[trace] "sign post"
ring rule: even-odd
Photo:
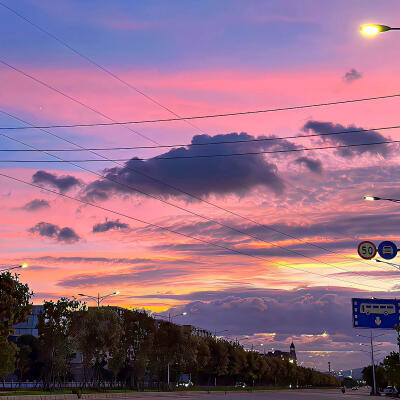
[[[362,241],[358,246],[358,253],[361,258],[369,260],[373,258],[374,258],[377,253],[377,249],[374,243],[370,241]]]
[[[353,326],[355,328],[384,329],[395,329],[395,325],[400,324],[400,316],[399,312],[400,308],[400,300],[390,299],[374,299],[352,298],[352,304]]]

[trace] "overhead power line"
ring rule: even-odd
[[[144,195],[173,207],[191,214],[194,216],[201,218],[214,223],[220,226],[231,230],[242,235],[246,236],[265,243],[277,248],[280,248],[288,252],[326,265],[345,272],[351,272],[348,270],[320,260],[314,257],[306,256],[298,251],[289,249],[272,242],[262,239],[255,235],[250,234],[226,224],[212,219],[208,217],[197,213],[172,203],[161,198],[130,185],[105,175],[105,176],[86,168],[71,161],[67,161],[72,165],[78,167],[78,168],[93,174],[103,179],[113,182],[113,183]],[[19,140],[4,134],[0,134],[2,136],[31,148],[36,149],[35,147]],[[43,152],[60,161],[66,161],[58,156],[51,153]],[[41,130],[57,138],[58,136],[46,130]],[[366,276],[364,277],[371,278],[367,275],[358,273],[357,275]],[[14,117],[25,123],[28,123],[16,117]],[[232,214],[236,214],[230,211],[226,211]],[[219,206],[213,205],[216,207],[220,208]],[[10,116],[12,114],[6,114]],[[74,143],[67,140],[70,143]],[[278,230],[272,229],[270,229],[276,231]],[[154,180],[151,176],[150,178]],[[315,247],[320,247],[316,245]]]
[[[106,161],[115,162],[138,161],[174,160],[183,159],[211,158],[215,158],[239,156],[269,154],[286,153],[306,151],[321,150],[337,149],[357,147],[378,145],[400,143],[400,140],[388,140],[378,142],[355,144],[331,146],[291,149],[267,151],[236,153],[205,155],[179,156],[166,157],[162,156],[157,156],[150,158],[140,158],[136,157],[132,158],[112,159],[91,159],[69,160],[0,160],[0,162],[25,163],[39,163],[46,162],[44,163],[81,162],[102,162]]]
[[[46,191],[92,207],[132,220],[153,227],[184,237],[189,238],[202,243],[234,253],[265,261],[267,258],[248,253],[200,238],[181,232],[175,230],[169,227],[153,223],[107,208],[76,197],[71,196],[27,181],[0,172],[0,176]],[[368,287],[381,290],[388,290],[385,288],[379,287],[362,283],[357,283],[344,279],[333,276],[330,276],[318,273],[314,271],[309,271],[292,266],[288,264],[280,264],[278,266],[292,269],[309,274],[315,275],[321,277],[349,283],[353,285]]]
[[[389,126],[365,129],[354,129],[324,133],[320,133],[304,135],[298,135],[279,137],[272,137],[248,139],[230,140],[226,140],[202,143],[196,143],[176,144],[166,145],[146,146],[104,147],[68,149],[63,148],[59,149],[43,149],[39,150],[29,149],[0,149],[0,152],[35,152],[39,151],[58,152],[71,152],[94,151],[111,151],[126,150],[149,149],[169,148],[186,147],[200,147],[212,145],[231,144],[259,143],[271,141],[275,141],[293,139],[299,139],[315,137],[321,137],[338,135],[356,133],[369,132],[383,130],[387,130],[400,129],[400,125],[393,126]]]
[[[12,65],[8,63],[3,60],[0,60],[0,63],[7,67],[32,80],[51,90],[76,103],[108,120],[112,123],[116,123],[117,121],[105,114],[88,105],[73,97],[54,87],[43,81]],[[136,130],[133,130],[131,127],[127,126],[126,127],[129,131],[159,146],[159,143],[145,135]]]
[[[183,120],[191,120],[215,118],[224,117],[256,114],[276,112],[320,107],[362,102],[372,101],[400,97],[400,94],[393,94],[391,95],[378,96],[372,97],[329,102],[295,106],[248,111],[227,113],[192,116],[158,119],[111,122],[107,123],[91,123],[65,124],[43,125],[34,125],[30,127],[23,126],[13,127],[0,127],[1,130],[38,129],[78,128],[108,126],[117,126],[137,124],[143,124],[158,123],[171,122]]]
[[[258,222],[210,202],[183,190],[175,186],[146,174],[129,166],[124,166],[126,168],[138,174],[146,177],[156,182],[160,183],[177,191],[207,204],[209,204],[228,213],[239,217],[262,227],[265,229],[280,233],[291,238],[292,236],[272,228],[259,223]],[[13,69],[28,78],[32,79],[36,82],[41,84],[48,88],[81,105],[99,114],[99,115],[104,116],[102,113],[62,92],[58,89],[52,87],[48,84],[20,70],[6,63],[3,65],[8,65]],[[305,241],[301,239],[295,238],[297,240],[301,242],[306,243],[311,246],[325,250],[331,253],[339,254],[337,252],[331,251],[322,247]],[[72,162],[69,163],[81,169],[97,174],[94,172],[86,169]],[[39,129],[60,139],[61,137],[41,128]],[[108,158],[98,153],[91,151],[94,154],[106,160],[110,160]],[[81,148],[84,148],[71,141],[61,138],[69,143]],[[266,242],[275,246],[280,247],[270,242]],[[155,197],[158,201],[164,201],[160,199]],[[282,247],[282,248],[289,252],[290,250]],[[114,162],[118,165],[122,166],[124,165]],[[206,218],[203,216],[199,215],[200,218]],[[151,197],[151,195],[144,193],[142,193]],[[184,209],[188,212],[191,211]],[[340,268],[333,266],[336,268],[341,269]],[[132,189],[137,191],[135,188]],[[256,237],[256,239],[261,240]],[[169,205],[176,206],[171,204]]]
[[[178,118],[182,119],[182,117],[170,108],[166,106],[159,101],[152,97],[147,94],[142,90],[123,79],[115,73],[106,68],[91,58],[76,49],[69,44],[64,40],[58,37],[54,34],[43,28],[31,20],[2,2],[0,2],[0,5],[7,9],[26,22],[38,30],[54,40],[91,64],[124,85],[142,96],[151,102],[173,115]],[[203,130],[191,122],[183,119],[186,123],[202,133],[206,133]]]

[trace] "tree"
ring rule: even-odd
[[[74,356],[73,344],[69,338],[73,315],[82,308],[82,304],[76,300],[70,300],[67,298],[62,298],[56,302],[50,301],[44,301],[43,310],[39,317],[38,325],[40,349],[41,358],[44,365],[44,381],[46,389],[53,389],[56,381],[63,380],[70,372],[70,363]]]
[[[387,385],[387,379],[385,375],[385,371],[383,367],[379,366],[375,366],[375,370],[376,382],[377,389],[384,389]],[[363,368],[362,372],[363,378],[367,383],[367,385],[368,385],[373,388],[373,370],[372,365]]]
[[[400,366],[399,353],[395,352],[391,352],[390,355],[386,356],[382,364],[381,364],[385,371],[389,384],[390,384],[397,387],[398,389],[400,386]]]
[[[15,368],[16,357],[18,353],[18,347],[13,343],[9,342],[5,336],[0,336],[0,377],[3,381],[3,385],[4,387],[4,382],[8,375],[12,374],[14,372]]]
[[[42,373],[43,363],[40,359],[40,342],[38,338],[34,336],[30,335],[23,335],[18,338],[17,346],[21,349],[26,346],[30,350],[29,355],[25,360],[27,364],[25,371],[20,373],[21,380],[27,379],[32,380],[40,380]],[[18,360],[17,366],[20,370],[21,365]],[[21,353],[20,352],[18,359],[21,357]],[[22,357],[26,356],[23,353]]]
[[[118,353],[122,336],[122,322],[120,317],[115,311],[108,307],[97,308],[79,311],[74,313],[71,328],[71,334],[77,350],[81,351],[83,357],[84,383],[86,383],[91,374],[95,380],[98,386],[104,373],[104,368],[109,360],[114,356],[112,363],[113,373],[117,375],[117,370],[122,367]]]
[[[20,282],[18,274],[13,275],[9,272],[2,272],[0,275],[0,336],[8,337],[13,330],[12,326],[25,321],[31,311],[30,299],[34,293],[29,290],[28,285]]]
[[[17,369],[19,372],[20,380],[23,381],[26,374],[29,370],[31,363],[31,361],[30,356],[32,352],[32,348],[28,345],[24,344],[26,345],[22,345],[19,349],[17,360]]]
[[[208,339],[208,343],[210,350],[211,356],[207,368],[210,374],[215,376],[215,382],[217,377],[224,375],[228,372],[229,359],[228,352],[228,346],[226,342],[222,340],[218,340]]]
[[[154,333],[156,328],[154,319],[148,316],[146,312],[135,310],[125,310],[122,317],[123,329],[123,334],[120,344],[125,353],[125,359],[124,366],[121,372],[124,379],[128,382],[131,387],[138,386],[139,382],[143,380],[150,357],[150,353],[152,350]]]

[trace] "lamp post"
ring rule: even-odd
[[[78,294],[78,296],[85,297],[96,301],[97,303],[97,307],[100,307],[100,303],[105,299],[109,297],[118,295],[121,293],[118,291],[114,292],[103,296],[100,296],[100,293],[98,293],[98,297],[84,294]]]
[[[360,27],[360,29],[362,34],[366,36],[375,36],[379,34],[380,33],[385,32],[391,30],[400,30],[400,28],[396,28],[390,27],[386,25],[374,24],[365,24]]]
[[[168,322],[172,323],[173,319],[179,316],[186,316],[187,314],[187,312],[184,312],[180,313],[173,315],[170,313],[168,313]],[[161,314],[153,313],[152,316],[160,317],[165,318],[166,316]]]
[[[25,269],[29,267],[29,265],[25,263],[24,264],[16,266],[5,267],[5,268],[0,269],[0,272],[3,272],[12,270],[22,268],[20,269]]]

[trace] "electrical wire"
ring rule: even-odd
[[[88,105],[73,97],[50,85],[43,81],[8,63],[3,60],[0,60],[0,63],[30,79],[59,94],[78,104],[95,113],[112,122],[110,123],[118,123],[114,119],[103,113]],[[130,126],[126,126],[127,129],[133,133],[157,145],[161,144],[157,142],[145,135],[136,130],[133,130]]]
[[[191,214],[195,216],[209,221],[240,234],[268,244],[274,247],[279,248],[288,252],[326,265],[345,272],[352,272],[348,270],[329,263],[324,262],[316,258],[307,256],[297,251],[289,249],[272,242],[259,238],[258,236],[252,235],[243,231],[200,214],[194,212],[185,208],[169,202],[161,198],[143,191],[142,190],[120,181],[100,174],[96,172],[81,166],[71,161],[67,161],[72,165],[78,167],[78,168],[93,174],[99,177],[110,181],[116,184],[127,188],[171,206],[173,207]],[[16,142],[35,149],[35,147],[19,140],[4,134],[0,134],[2,136]],[[51,153],[43,152],[46,154],[61,161],[66,161],[58,156]],[[368,275],[358,273],[356,274],[370,278]],[[50,131],[44,131],[49,134],[53,135]],[[14,117],[21,121],[21,119]]]
[[[0,1],[0,5],[7,9],[23,20],[31,25],[60,44],[99,69],[105,73],[142,96],[171,114],[178,118],[183,118],[170,108],[164,105],[153,97],[148,95],[137,87],[131,84],[100,64],[84,54],[74,48],[65,41],[40,26],[7,5]],[[202,129],[197,126],[190,121],[183,119],[186,123],[202,133],[206,133]]]
[[[249,139],[229,140],[225,140],[213,142],[199,143],[173,144],[167,145],[146,146],[106,147],[102,147],[78,149],[67,149],[63,148],[59,149],[45,149],[41,150],[27,149],[0,149],[0,152],[35,152],[39,151],[60,152],[69,152],[94,151],[112,151],[125,150],[148,149],[170,148],[185,147],[191,147],[215,145],[228,144],[233,144],[258,143],[291,139],[299,139],[315,137],[321,137],[346,134],[368,132],[384,130],[400,129],[400,125],[395,125],[393,126],[389,126],[365,129],[356,129],[323,133],[319,133],[306,135],[296,135],[280,137],[272,137]]]
[[[98,111],[76,99],[75,99],[59,90],[23,71],[7,63],[2,63],[7,66],[26,77],[33,80],[49,89],[54,91],[59,94],[62,95],[70,100],[75,102],[88,109],[103,116],[105,115]],[[136,173],[145,176],[150,179],[172,188],[193,198],[199,199],[201,201],[214,206],[220,209],[225,209],[222,207],[220,207],[210,202],[208,202],[200,198],[178,188],[174,186],[152,177],[140,171],[136,170],[129,166],[124,166],[113,160],[116,164],[131,170]],[[71,161],[70,163],[78,168],[83,169],[96,174],[95,172],[86,169],[81,166],[79,166]],[[101,157],[106,160],[110,160],[108,158],[98,153],[91,151],[94,154]],[[49,132],[42,128],[38,128],[56,137],[60,138],[60,137]],[[224,210],[233,215],[241,216],[238,213],[233,213],[228,210]],[[265,226],[256,222],[255,223],[268,229],[269,228]],[[160,201],[164,201],[159,198],[154,197]],[[74,142],[68,141],[70,143],[76,145]],[[246,217],[240,216],[242,218],[247,219]],[[82,146],[77,145],[78,147],[83,148]],[[267,243],[274,245],[273,243],[269,242]],[[104,180],[104,176],[98,175],[102,177]],[[190,212],[186,208],[186,212]],[[58,156],[57,159],[61,160]],[[33,127],[30,123],[29,125]],[[145,195],[149,194],[143,193]],[[172,205],[176,207],[175,205],[171,204]],[[300,241],[302,240],[296,239]],[[288,249],[284,248],[288,251]]]
[[[110,176],[104,176],[98,173],[78,165],[70,161],[66,161],[75,166],[83,170],[93,174],[99,177],[110,181],[114,183],[127,188],[171,206],[191,214],[195,216],[209,221],[240,234],[250,237],[256,240],[264,242],[272,246],[302,257],[330,266],[341,271],[350,272],[349,270],[339,267],[333,264],[327,263],[313,257],[307,256],[297,251],[286,248],[269,241],[265,240],[223,223],[214,220],[210,218],[194,212],[182,207],[169,202],[163,199],[143,191],[130,185],[124,183],[109,177]],[[29,147],[34,148],[34,146],[27,144],[22,141],[3,134],[0,134],[2,136],[9,139]],[[61,161],[65,161],[54,154],[43,152],[46,154]],[[358,274],[366,277],[370,278],[368,275]]]
[[[1,5],[47,35],[51,37],[78,55],[84,58],[88,61],[116,79],[128,86],[154,103],[171,113],[177,117],[175,120],[183,120],[200,131],[200,129],[188,121],[190,119],[206,118],[207,116],[193,117],[187,118],[181,117],[173,111],[166,107],[137,88],[131,85],[97,63],[68,45],[68,44],[42,28],[16,11],[4,4],[0,2]],[[323,103],[316,105],[311,105],[301,106],[301,108],[305,108],[338,104],[341,104],[349,102],[353,102],[382,99],[383,98],[396,97],[400,95],[392,95],[388,96],[383,96],[365,99],[355,99],[355,100],[327,103]],[[285,109],[275,109],[271,110],[260,110],[247,112],[244,114],[253,113],[278,111],[282,111]],[[244,115],[243,111],[242,113],[234,113],[208,116],[212,118],[221,116],[238,115]],[[298,109],[299,106],[286,108],[287,109]]]
[[[0,172],[0,176],[43,190],[86,205],[135,221],[153,227],[184,237],[188,238],[234,253],[258,259],[265,261],[268,260],[267,258],[244,252],[239,250],[215,243],[181,232],[175,230],[169,227],[153,223],[125,214],[121,212],[104,207],[79,198],[75,197],[26,181]],[[386,290],[388,289],[362,283],[362,284],[343,279],[322,274],[312,271],[308,271],[303,269],[297,268],[287,264],[279,264],[280,267],[290,268],[304,273],[311,274],[321,277],[340,281],[353,284],[354,285],[368,287],[381,290]]]
[[[205,155],[179,156],[166,157],[162,156],[157,156],[150,158],[140,158],[136,157],[132,158],[114,159],[107,159],[107,161],[114,162],[148,161],[167,160],[187,159],[208,158],[215,158],[252,155],[269,154],[286,153],[306,151],[336,149],[347,148],[388,144],[400,143],[400,140],[387,140],[389,141],[384,141],[368,143],[355,144],[319,147],[292,149],[253,152],[221,154]],[[94,159],[83,159],[79,160],[65,160],[61,161],[45,160],[0,160],[0,162],[20,163],[39,163],[43,162],[47,163],[56,162],[103,162],[106,160]]]
[[[99,126],[119,126],[137,124],[146,124],[170,122],[186,120],[184,121],[193,120],[224,117],[256,114],[276,112],[321,107],[345,104],[372,101],[400,97],[400,94],[391,94],[393,95],[388,95],[354,99],[313,104],[276,108],[258,110],[226,113],[191,116],[171,118],[142,120],[122,121],[106,123],[89,123],[65,124],[43,125],[35,125],[31,127],[22,126],[14,127],[0,127],[0,130],[20,130],[33,128],[34,129],[47,129],[70,128],[101,127]]]

